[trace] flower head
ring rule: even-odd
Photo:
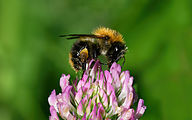
[[[72,120],[80,119],[85,120],[89,119],[90,120],[104,120],[102,119],[108,120],[112,119],[125,120],[135,120],[140,118],[144,114],[146,107],[144,104],[144,100],[142,99],[139,100],[137,109],[135,110],[131,107],[136,99],[136,95],[133,86],[133,77],[130,76],[129,71],[121,71],[121,67],[118,63],[113,63],[110,69],[110,71],[106,70],[107,71],[102,71],[100,61],[96,61],[94,64],[93,59],[87,67],[86,71],[85,71],[81,80],[79,80],[78,84],[73,86],[69,84],[70,75],[62,75],[60,80],[60,84],[62,92],[57,95],[54,89],[48,99],[50,105],[50,109],[51,115],[49,118],[51,120],[59,120],[58,115],[63,119]],[[75,87],[76,92],[72,92],[73,87]],[[90,69],[92,63],[94,66]]]

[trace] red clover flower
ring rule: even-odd
[[[114,62],[111,67],[109,72],[108,70],[102,71],[100,62],[92,60],[87,66],[87,68],[83,75],[82,79],[76,84],[70,85],[69,83],[70,75],[63,74],[60,79],[60,85],[62,92],[57,95],[54,89],[48,99],[50,106],[50,110],[51,116],[49,116],[49,120],[59,120],[59,118],[70,120],[136,120],[140,118],[144,114],[146,107],[143,99],[139,99],[136,111],[131,107],[137,99],[135,91],[133,87],[133,77],[129,75],[129,71],[121,71],[121,66]],[[91,69],[91,64],[93,66]]]

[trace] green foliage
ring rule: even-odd
[[[0,116],[2,120],[47,120],[49,115],[48,97],[53,89],[60,91],[59,84],[59,79],[62,73],[70,74],[73,81],[77,76],[68,63],[68,54],[72,45],[76,41],[72,40],[67,40],[56,37],[61,34],[76,33],[89,33],[99,26],[105,26],[117,30],[123,35],[128,47],[125,64],[122,70],[129,70],[134,77],[134,81],[137,86],[138,96],[144,99],[147,109],[142,119],[145,120],[187,120],[192,119],[192,115],[190,110],[192,98],[191,92],[192,76],[192,53],[191,49],[192,45],[192,2],[189,0],[176,1],[178,0],[167,1],[151,0],[111,0],[110,2],[105,0],[92,0],[88,1],[76,0],[2,0],[0,3],[0,93]]]

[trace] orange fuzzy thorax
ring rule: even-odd
[[[114,30],[108,28],[102,27],[101,27],[97,29],[92,33],[96,35],[101,35],[106,36],[106,35],[110,37],[110,41],[113,42],[124,42],[121,34]]]

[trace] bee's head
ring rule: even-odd
[[[101,27],[97,29],[92,33],[99,36],[98,42],[100,46],[101,46],[104,51],[109,49],[110,48],[112,43],[117,42],[124,42],[121,34],[114,30],[108,28],[102,27]]]

